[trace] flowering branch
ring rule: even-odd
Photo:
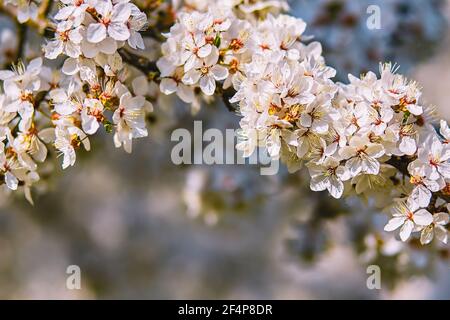
[[[65,0],[54,16],[55,25],[46,16],[51,10],[51,1],[31,1],[29,7],[15,0],[7,0],[17,6],[18,21],[32,27],[49,37],[44,46],[45,58],[52,60],[63,56],[62,74],[54,75],[41,58],[16,65],[13,71],[0,71],[5,93],[0,96],[0,137],[3,151],[0,155],[0,171],[8,188],[14,190],[22,185],[30,202],[30,187],[39,180],[38,164],[46,160],[48,145],[53,145],[63,157],[63,169],[75,164],[77,149],[90,150],[89,137],[102,128],[113,135],[114,144],[131,153],[133,139],[147,136],[146,115],[153,110],[151,84],[158,84],[161,92],[167,95],[174,94],[197,110],[205,102],[219,96],[230,111],[240,113],[241,139],[237,147],[248,157],[259,147],[265,148],[273,160],[282,160],[292,173],[306,166],[311,179],[310,188],[314,191],[328,191],[333,198],[356,196],[375,199],[380,208],[394,207],[394,215],[385,228],[386,232],[400,228],[400,237],[404,242],[415,232],[419,233],[422,244],[430,243],[434,236],[446,244],[449,218],[450,160],[450,129],[445,121],[440,122],[439,133],[433,126],[436,119],[432,109],[421,104],[421,92],[417,84],[396,73],[396,68],[390,64],[381,64],[379,77],[371,71],[359,78],[350,75],[348,85],[332,81],[337,72],[326,64],[319,42],[303,42],[306,23],[302,20],[280,13],[286,9],[286,1],[236,1],[227,5],[211,0],[206,7],[182,5],[176,7],[153,1],[148,11],[150,18],[134,2],[105,0]],[[137,54],[135,50],[144,50],[147,38],[162,43],[158,61]],[[163,16],[174,16],[176,20],[167,33],[159,34],[163,27],[146,29],[148,25],[164,26]],[[0,5],[0,10],[10,12],[11,8]]]

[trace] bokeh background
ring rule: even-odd
[[[276,176],[260,176],[258,166],[174,166],[170,160],[170,132],[181,127],[192,129],[194,120],[202,120],[204,128],[237,128],[239,119],[220,103],[205,106],[198,115],[192,116],[187,107],[170,97],[161,97],[151,121],[150,137],[136,142],[132,156],[114,148],[112,138],[106,134],[93,141],[92,153],[80,153],[76,166],[63,172],[55,163],[57,175],[34,191],[35,205],[31,206],[20,196],[2,195],[0,199],[0,298],[46,299],[122,299],[127,298],[162,299],[339,299],[450,299],[449,246],[429,246],[424,249],[412,243],[406,246],[381,230],[388,217],[373,209],[370,203],[354,199],[343,202],[333,201],[327,195],[311,193],[302,174],[290,175],[283,170]],[[449,94],[450,90],[450,2],[429,0],[342,1],[290,0],[291,13],[309,22],[307,32],[322,42],[327,62],[338,70],[339,81],[346,81],[347,73],[357,74],[369,70],[377,70],[379,61],[397,61],[402,72],[422,83],[425,102],[437,106],[443,117],[450,120]],[[368,290],[366,269],[369,264],[379,264],[383,281],[381,290]],[[68,265],[79,265],[82,273],[82,290],[67,290],[66,285]],[[381,7],[381,30],[368,30],[366,9],[371,3]],[[0,17],[0,34],[13,27],[4,17]],[[7,50],[12,44],[3,33],[0,51]]]

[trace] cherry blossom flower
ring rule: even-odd
[[[113,123],[117,126],[117,130],[114,136],[114,142],[117,149],[123,145],[126,152],[131,153],[132,149],[132,139],[137,138],[146,137],[148,134],[145,124],[145,113],[143,108],[145,104],[145,98],[141,96],[133,97],[130,92],[123,92],[120,97],[120,104],[118,108],[114,113],[113,118]]]
[[[310,186],[312,191],[321,191],[328,190],[329,192],[334,198],[339,199],[342,195],[344,191],[344,185],[343,181],[349,180],[351,176],[348,171],[345,167],[340,165],[340,161],[333,157],[329,157],[320,165],[312,164],[312,163],[308,165],[309,172],[311,176],[311,181]]]
[[[444,144],[435,137],[433,137],[430,141],[426,141],[418,151],[418,159],[414,163],[418,166],[422,166],[427,177],[432,180],[437,180],[442,177],[450,177],[450,145]]]
[[[104,40],[108,36],[118,41],[126,41],[130,36],[130,32],[127,26],[128,20],[131,14],[131,6],[127,3],[119,3],[115,5],[109,0],[98,0],[94,6],[95,9],[99,15],[99,22],[89,24],[87,31],[87,40],[92,43],[98,43]]]
[[[60,54],[64,54],[70,57],[75,58],[79,57],[81,53],[81,49],[80,44],[82,40],[82,36],[80,32],[82,27],[73,28],[73,21],[64,21],[59,23],[57,27],[55,40],[48,42],[44,49],[46,58],[51,59],[56,59]]]
[[[414,188],[410,195],[411,199],[422,207],[427,207],[429,204],[432,197],[432,192],[437,192],[443,189],[446,185],[444,179],[440,178],[435,180],[428,179],[423,166],[418,166],[418,162],[409,164],[408,170],[411,175],[410,181]]]
[[[422,230],[420,240],[422,244],[428,244],[432,241],[435,236],[440,241],[447,244],[448,240],[448,233],[445,227],[449,222],[449,214],[444,212],[440,212],[433,215],[433,222]]]
[[[91,150],[90,149],[90,144],[89,140],[84,132],[80,129],[73,126],[71,126],[66,128],[56,127],[55,134],[56,135],[55,146],[63,157],[62,168],[65,169],[69,167],[74,165],[76,160],[76,154],[75,150],[79,148],[82,144],[87,151]]]
[[[83,104],[83,108],[81,112],[82,127],[84,132],[89,135],[95,134],[100,126],[99,122],[102,122],[104,118],[103,112],[104,106],[99,100],[86,98]]]
[[[415,201],[408,200],[408,203],[400,203],[396,205],[393,209],[393,218],[389,220],[388,224],[384,228],[385,231],[393,231],[401,227],[400,232],[400,237],[402,241],[406,241],[410,236],[416,226],[423,227],[430,225],[433,221],[433,217],[430,212],[425,209],[420,209],[420,206]]]
[[[61,7],[55,15],[54,18],[58,20],[72,20],[75,26],[79,26],[84,19],[85,15],[85,11],[90,8],[90,4],[96,3],[95,1],[89,0],[60,0],[65,6]]]
[[[192,69],[185,74],[182,80],[185,84],[194,85],[198,83],[203,93],[210,96],[214,94],[216,87],[216,80],[218,81],[226,79],[228,75],[228,70],[224,67],[217,64],[218,58],[218,52],[211,54],[206,58],[202,61],[202,65],[196,68]]]
[[[339,152],[341,157],[347,160],[346,165],[347,169],[350,171],[352,176],[355,176],[362,172],[368,174],[375,175],[379,173],[380,163],[377,159],[383,156],[385,152],[383,146],[375,143],[371,143],[367,137],[354,136],[349,142],[349,146],[341,148]]]

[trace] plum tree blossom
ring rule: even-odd
[[[446,244],[448,241],[448,232],[445,227],[449,222],[449,214],[445,212],[436,213],[433,217],[433,222],[422,230],[420,240],[422,244],[427,244],[431,242],[435,236],[440,241]]]
[[[89,24],[86,35],[87,40],[92,43],[98,43],[104,40],[108,36],[118,41],[124,41],[129,39],[130,34],[127,23],[131,15],[131,8],[129,3],[118,3],[114,5],[110,0],[100,0],[95,3],[93,7],[96,13],[97,22]]]
[[[391,231],[395,230],[400,227],[400,237],[404,242],[408,239],[415,228],[419,228],[423,227],[428,226],[433,222],[433,217],[430,212],[425,209],[420,209],[419,205],[415,202],[410,200],[406,203],[401,203],[395,206],[394,209],[393,218],[389,220],[388,224],[384,227],[385,231]]]
[[[373,199],[378,209],[394,208],[393,216],[383,229],[388,232],[400,229],[399,235],[402,242],[416,236],[425,245],[435,238],[446,244],[450,193],[450,128],[422,100],[419,85],[398,73],[398,67],[390,63],[380,63],[379,73],[369,71],[359,76],[349,75],[347,83],[336,82],[334,78],[339,72],[326,64],[321,44],[307,35],[307,25],[302,19],[287,15],[287,1],[239,0],[189,0],[143,6],[140,2],[127,0],[61,0],[53,9],[47,1],[8,1],[4,3],[17,14],[19,24],[37,19],[45,25],[36,28],[35,23],[25,23],[26,28],[35,28],[45,39],[42,43],[42,56],[35,52],[31,58],[18,51],[16,61],[0,73],[0,178],[10,190],[23,190],[30,203],[32,186],[39,183],[41,167],[56,149],[63,170],[76,164],[77,153],[91,150],[91,137],[102,131],[111,135],[114,145],[131,153],[134,139],[151,136],[147,121],[154,105],[157,111],[165,95],[175,94],[195,111],[219,97],[228,109],[241,117],[238,148],[249,158],[258,148],[265,148],[272,159],[284,161],[290,173],[305,172],[310,180],[309,186],[312,191],[327,191],[333,198],[358,197],[364,200]]]
[[[20,23],[24,23],[31,19],[31,20],[35,20],[37,18],[38,14],[38,5],[39,5],[41,1],[39,0],[5,0],[5,5],[12,5],[17,7],[18,8],[17,13],[17,19]]]

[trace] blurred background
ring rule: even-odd
[[[170,133],[181,126],[192,130],[194,120],[203,120],[203,128],[238,128],[239,117],[231,113],[220,103],[204,106],[198,115],[192,116],[187,107],[172,97],[160,97],[156,112],[150,120],[150,138],[136,141],[132,156],[115,149],[111,137],[105,134],[92,141],[94,152],[79,154],[76,166],[63,171],[55,164],[58,175],[34,191],[35,206],[31,206],[20,195],[1,196],[0,201],[0,298],[45,299],[125,299],[132,298],[155,299],[402,299],[450,299],[450,279],[449,246],[434,245],[422,247],[413,242],[407,245],[381,230],[388,217],[371,208],[370,203],[351,198],[345,203],[332,200],[325,194],[312,194],[302,174],[289,175],[283,167],[278,176],[260,176],[258,166],[175,166],[170,159],[171,148]],[[303,18],[308,24],[307,33],[322,42],[327,62],[338,70],[339,80],[345,82],[347,73],[357,74],[369,70],[378,71],[378,61],[393,61],[400,65],[399,71],[419,81],[423,87],[424,101],[437,106],[443,117],[450,120],[450,108],[447,103],[450,86],[450,1],[420,0],[349,1],[295,0],[290,2],[293,15]],[[369,290],[366,285],[368,266],[373,264],[381,266],[382,290]],[[373,3],[381,8],[381,30],[370,30],[366,27],[367,7]],[[5,17],[0,17],[0,51],[6,52],[14,43],[7,30],[14,30]],[[81,267],[81,290],[68,290],[66,269],[70,264]]]

